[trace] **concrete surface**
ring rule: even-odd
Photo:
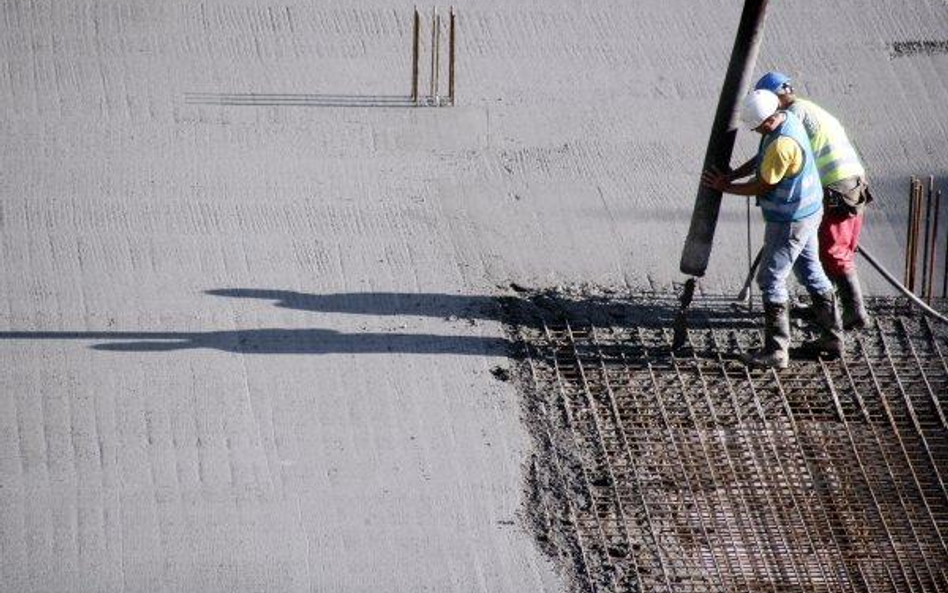
[[[443,110],[364,105],[408,92],[411,5],[404,1],[182,2],[9,0],[0,5],[0,332],[0,591],[559,591],[565,586],[518,519],[527,443],[516,392],[488,372],[505,363],[503,333],[487,299],[509,281],[535,286],[580,282],[671,291],[714,108],[740,10],[738,0],[607,2],[464,0],[455,3],[460,15],[459,106]],[[772,3],[759,69],[778,66],[798,78],[798,87],[843,119],[864,155],[880,197],[865,231],[865,245],[900,272],[907,179],[911,174],[947,177],[948,55],[940,51],[895,57],[891,42],[948,39],[948,13],[942,0],[908,0],[898,3],[844,0],[836,3]],[[745,269],[744,204],[734,197],[725,207],[704,291],[737,291]],[[316,95],[298,105],[215,105],[188,100],[191,93]],[[742,133],[737,154],[749,157],[755,140]],[[870,292],[886,292],[882,283],[866,273]]]

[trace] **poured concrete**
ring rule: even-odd
[[[672,290],[710,123],[740,9],[737,0],[598,2],[468,0],[459,3],[458,106],[441,110],[385,106],[385,98],[409,93],[410,8],[409,2],[48,2],[6,2],[0,10],[0,332],[0,591],[558,591],[566,587],[521,520],[523,470],[529,446],[514,388],[492,379],[491,368],[506,364],[506,341],[489,298],[512,281],[532,287],[584,282],[640,289]],[[872,173],[878,201],[865,230],[865,244],[897,272],[901,269],[907,178],[914,173],[948,176],[948,125],[941,113],[948,90],[948,54],[893,52],[891,42],[948,38],[948,14],[939,0],[867,3],[847,0],[803,7],[772,3],[760,65],[785,69],[818,101],[846,122]],[[746,268],[744,202],[726,201],[704,291],[736,292]],[[222,105],[193,98],[247,93],[308,95],[295,105]],[[749,156],[755,139],[742,133],[737,155]],[[870,292],[888,289],[867,271]]]

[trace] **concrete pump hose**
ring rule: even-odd
[[[894,277],[863,247],[859,246],[857,250],[890,284],[906,296],[927,314],[945,323],[948,323],[948,318],[932,308],[904,286]]]

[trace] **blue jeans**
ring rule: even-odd
[[[819,259],[818,240],[818,231],[822,216],[821,211],[800,221],[788,222],[766,222],[764,238],[763,253],[756,278],[765,302],[772,303],[786,303],[790,298],[785,282],[792,268],[798,280],[810,294],[821,294],[834,288],[826,275]]]

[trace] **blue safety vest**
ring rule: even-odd
[[[797,142],[803,151],[804,161],[803,167],[794,175],[787,175],[770,190],[759,198],[758,203],[762,210],[765,220],[772,222],[790,222],[804,219],[821,211],[823,194],[818,171],[808,137],[802,123],[793,113],[783,112],[786,116],[784,122],[773,132],[764,137],[761,141],[757,158],[759,168],[762,163],[764,155],[769,146],[781,136],[786,136]]]

